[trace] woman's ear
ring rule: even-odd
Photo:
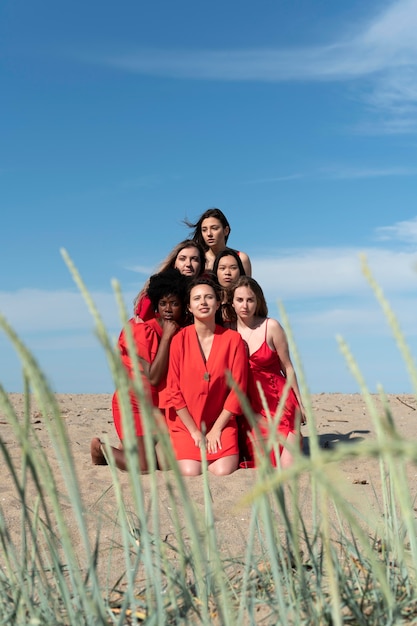
[[[226,237],[230,234],[230,227],[228,226],[227,225],[224,229],[224,233]]]

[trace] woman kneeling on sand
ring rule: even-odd
[[[201,448],[206,447],[208,470],[217,475],[228,475],[237,469],[239,456],[236,416],[241,410],[237,395],[228,385],[226,371],[230,372],[233,379],[242,391],[246,392],[248,361],[245,345],[239,334],[216,323],[216,316],[220,306],[220,288],[209,279],[201,277],[191,283],[188,301],[188,307],[195,323],[182,329],[172,340],[167,381],[167,402],[176,411],[169,414],[168,423],[171,439],[180,470],[183,475],[195,476],[202,473],[202,457]]]
[[[248,397],[258,420],[253,429],[246,423],[245,417],[241,417],[244,435],[241,447],[245,461],[242,465],[252,468],[257,462],[256,456],[261,453],[261,447],[256,445],[257,441],[267,441],[269,437],[272,421],[276,413],[288,379],[291,383],[279,423],[276,426],[277,432],[291,444],[295,444],[297,440],[297,419],[304,423],[305,415],[295,371],[290,357],[287,338],[284,330],[277,320],[268,317],[267,303],[260,285],[251,277],[241,276],[231,289],[230,298],[235,317],[234,327],[240,334],[248,346],[249,358]],[[289,450],[280,445],[280,467],[288,467],[292,461],[292,456]],[[267,408],[263,405],[257,386],[258,382],[261,386],[266,400]],[[270,453],[270,461],[275,467],[278,463],[275,453],[274,446]],[[255,451],[251,444],[255,441]]]
[[[154,413],[164,419],[164,409],[166,402],[164,398],[170,346],[172,338],[185,323],[186,315],[185,298],[188,280],[176,269],[171,268],[150,277],[147,294],[158,317],[141,324],[136,324],[133,318],[129,321],[145,389],[151,404],[158,409]],[[130,397],[137,443],[138,455],[141,471],[148,472],[148,465],[145,448],[144,432],[139,402],[131,389]],[[123,438],[122,418],[119,404],[118,391],[113,394],[112,409],[115,427],[120,440],[119,448],[110,447],[117,467],[122,470],[127,470],[126,460],[123,445]],[[118,343],[122,361],[130,378],[134,375],[132,359],[128,349],[127,338],[124,330],[122,330]],[[96,437],[91,440],[91,457],[94,465],[106,465],[107,463],[101,440]],[[161,465],[157,454],[157,467]]]

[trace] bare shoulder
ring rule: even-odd
[[[247,253],[240,251],[239,254],[241,260],[247,276],[251,276],[252,275],[252,271],[251,262],[249,257]]]
[[[283,330],[283,328],[279,321],[278,320],[274,318],[268,317],[268,329],[272,329],[276,330],[279,329]]]
[[[285,332],[282,326],[279,321],[273,318],[268,318],[267,334],[271,337],[281,338],[285,338],[286,337]]]

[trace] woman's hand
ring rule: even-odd
[[[305,425],[307,422],[304,406],[300,404],[299,412],[300,425]]]
[[[222,449],[221,442],[221,429],[217,428],[214,425],[211,430],[207,434],[206,438],[207,452],[210,453],[216,453]]]
[[[164,320],[163,323],[162,327],[163,331],[163,338],[165,338],[170,341],[175,334],[179,328],[179,325],[173,320]]]
[[[202,449],[203,445],[205,439],[203,435],[200,430],[196,430],[190,433],[193,440],[196,446],[197,447]]]

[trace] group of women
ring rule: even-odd
[[[286,467],[292,462],[292,451],[300,440],[299,426],[305,419],[302,401],[284,330],[277,320],[268,317],[267,304],[261,287],[251,276],[251,261],[246,253],[227,247],[230,225],[220,209],[208,209],[196,223],[184,222],[193,230],[191,238],[179,243],[163,263],[157,273],[151,276],[135,300],[135,313],[129,323],[135,354],[129,354],[129,342],[124,329],[119,336],[120,357],[131,379],[134,375],[134,362],[140,368],[145,393],[154,409],[155,429],[167,427],[180,470],[185,475],[199,475],[202,471],[202,460],[205,456],[209,471],[218,475],[230,474],[239,467],[255,467],[266,453],[274,466]],[[98,436],[91,440],[91,454],[93,465],[107,465],[107,454],[113,454],[118,469],[126,469],[123,424],[118,394],[116,390],[112,403],[114,423],[120,442],[119,446],[106,450]],[[132,387],[130,397],[141,470],[145,473],[149,469],[144,440],[144,422],[139,401]],[[242,406],[245,397],[252,409],[246,417]],[[157,467],[164,468],[163,461],[156,446]]]

